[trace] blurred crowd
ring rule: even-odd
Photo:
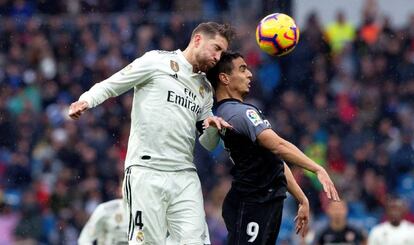
[[[186,47],[192,28],[201,21],[214,17],[215,21],[229,21],[228,13],[235,1],[212,0],[208,1],[102,1],[0,0],[0,180],[0,244],[13,244],[18,241],[24,241],[28,244],[75,244],[80,231],[90,214],[99,203],[116,198],[123,175],[123,167],[130,124],[131,92],[110,100],[87,112],[78,122],[67,119],[67,106],[95,83],[103,80],[149,50],[154,49],[172,50]],[[413,220],[414,202],[414,13],[405,26],[393,27],[391,18],[383,17],[373,4],[367,4],[361,16],[361,24],[356,26],[347,20],[345,14],[338,11],[336,19],[325,25],[319,22],[318,15],[312,12],[301,30],[300,43],[290,55],[280,58],[271,57],[258,50],[254,36],[256,22],[267,13],[259,12],[247,15],[250,19],[240,19],[235,26],[239,35],[232,48],[242,52],[254,75],[253,90],[247,100],[262,108],[277,133],[294,143],[314,160],[325,167],[333,177],[342,199],[347,200],[349,220],[362,230],[368,231],[385,218],[384,207],[388,194],[399,196],[407,203],[407,219]],[[222,147],[209,154],[198,145],[195,150],[195,160],[204,190],[206,211],[213,244],[224,244],[226,232],[221,216],[221,203],[231,183],[229,171],[232,165]],[[293,167],[294,175],[310,200],[313,221],[307,241],[301,241],[293,233],[293,220],[297,207],[291,196],[286,200],[280,240],[286,244],[311,243],[312,238],[325,223],[327,202],[314,176]],[[179,14],[186,9],[202,12],[199,16]]]

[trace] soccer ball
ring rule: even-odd
[[[295,21],[289,16],[285,14],[279,13],[273,13],[263,18],[258,25],[256,29],[256,40],[260,48],[265,52],[271,55],[280,56],[285,55],[289,53],[294,49],[297,44],[299,40],[299,29],[296,25]]]

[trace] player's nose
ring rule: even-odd
[[[216,54],[215,52],[214,59],[215,63],[216,63],[220,60],[221,56],[221,52],[217,52]]]
[[[247,78],[252,79],[252,74],[250,70],[247,70]]]

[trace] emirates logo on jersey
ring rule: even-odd
[[[171,69],[175,72],[178,72],[179,71],[179,67],[178,63],[172,60],[170,60],[170,65]]]

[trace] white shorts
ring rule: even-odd
[[[166,243],[167,230],[171,237],[181,245],[186,244],[203,245],[205,238],[205,216],[201,186],[198,176],[195,170],[189,170],[173,172],[163,172],[144,167],[136,166],[131,166],[126,171],[123,186],[123,198],[126,203],[127,213],[129,220],[128,237],[130,245],[146,244],[157,245],[162,245]]]

